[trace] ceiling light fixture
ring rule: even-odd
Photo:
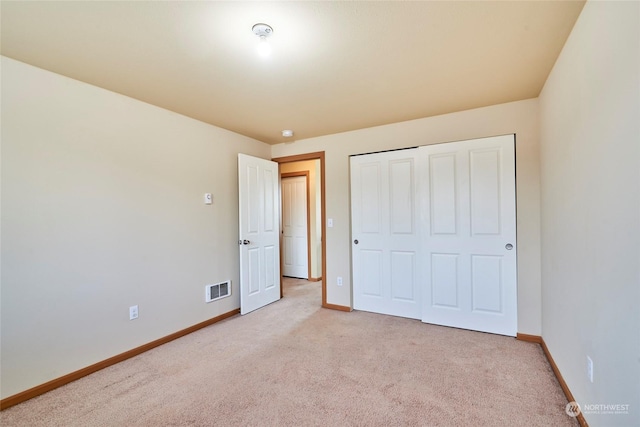
[[[283,130],[282,132],[282,136],[285,137],[292,137],[293,135],[293,131],[291,130]]]
[[[260,41],[257,48],[258,52],[261,57],[268,57],[271,53],[271,47],[267,41],[267,39],[273,32],[272,27],[266,24],[262,23],[257,23],[252,27],[252,31],[255,35],[259,37]]]

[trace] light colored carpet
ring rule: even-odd
[[[277,425],[438,426],[576,426],[576,421],[565,414],[566,400],[539,346],[507,337],[429,325],[417,321],[363,312],[346,313],[321,308],[320,284],[287,278],[284,299],[245,316],[237,316],[198,331],[0,413],[0,424],[4,426],[273,426]]]

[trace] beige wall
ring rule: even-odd
[[[541,331],[540,306],[540,257],[538,100],[533,99],[489,107],[338,134],[272,146],[272,158],[325,150],[326,171],[325,183],[327,218],[334,219],[334,228],[326,228],[327,260],[327,303],[351,307],[352,302],[350,258],[350,205],[349,182],[349,155],[512,133],[516,133],[518,266],[518,331],[522,333],[540,335]],[[341,288],[335,284],[338,276],[344,277],[344,284]]]
[[[262,143],[132,99],[2,57],[2,80],[1,333],[1,394],[4,398],[239,307],[238,276],[238,245],[237,152],[269,159],[270,147]],[[232,297],[211,303],[204,303],[204,284],[232,279]],[[138,303],[140,319],[128,321],[128,307]],[[213,193],[213,205],[203,205],[203,193]]]
[[[640,6],[639,2],[587,2],[540,96],[541,121],[542,269],[542,336],[577,402],[583,406],[590,404],[629,404],[630,415],[585,414],[590,426],[640,426]],[[589,383],[586,375],[587,355],[594,362],[594,383]]]
[[[311,277],[315,279],[322,277],[321,269],[322,265],[321,238],[321,214],[320,171],[319,160],[304,161],[285,163],[280,164],[280,172],[283,173],[303,171],[309,171],[309,215],[310,219]]]

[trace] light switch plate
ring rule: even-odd
[[[205,193],[204,196],[204,203],[209,205],[212,204],[212,194],[210,193]]]

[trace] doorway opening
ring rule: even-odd
[[[293,176],[297,173],[309,173],[307,196],[309,200],[307,213],[308,243],[308,281],[321,281],[322,291],[322,307],[331,308],[327,303],[326,298],[326,247],[325,239],[326,231],[325,182],[325,152],[315,152],[305,154],[275,158],[271,160],[279,164],[279,173],[281,177]],[[282,251],[284,230],[282,222],[283,215],[281,210],[280,218],[281,222],[280,245]],[[283,294],[283,256],[281,256],[281,274],[280,281],[281,297]]]

